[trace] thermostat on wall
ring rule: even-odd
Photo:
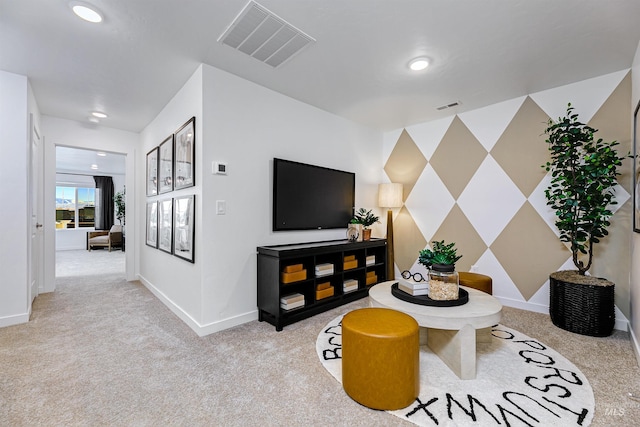
[[[223,162],[214,162],[213,164],[212,173],[226,175],[227,173],[227,164]]]

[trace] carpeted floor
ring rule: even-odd
[[[202,338],[195,334],[139,283],[124,281],[124,253],[116,251],[75,251],[57,253],[57,291],[36,298],[30,323],[0,329],[0,426],[153,426],[163,425],[196,426],[409,426],[413,425],[385,412],[367,409],[351,400],[318,360],[315,345],[319,330],[336,316],[369,304],[367,298],[318,315],[277,332],[273,326],[255,321]],[[596,407],[592,426],[640,426],[640,403],[627,398],[627,392],[640,392],[640,374],[626,333],[617,331],[609,338],[594,338],[575,335],[554,327],[545,315],[505,307],[502,323],[548,345],[566,357],[586,375],[594,391]],[[77,262],[64,263],[69,258]]]
[[[592,389],[586,376],[572,363],[548,346],[504,325],[497,325],[492,328],[492,339],[486,343],[477,343],[477,374],[474,380],[461,380],[425,345],[420,346],[419,396],[404,408],[388,412],[422,427],[437,425],[443,427],[472,424],[478,427],[517,424],[550,427],[588,426],[593,418],[595,405]],[[316,348],[320,363],[342,384],[342,316],[338,316],[321,329],[316,342]]]

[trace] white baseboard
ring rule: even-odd
[[[630,338],[632,346],[636,359],[637,364],[640,366],[640,344],[636,338],[635,332],[634,332],[632,327],[630,325],[629,328]]]
[[[0,327],[4,327],[11,326],[19,324],[27,323],[29,321],[30,315],[29,313],[24,313],[24,314],[2,317],[0,319]]]
[[[257,310],[229,318],[203,325],[198,322],[151,283],[142,276],[138,275],[139,281],[148,289],[164,304],[177,316],[191,328],[197,335],[201,337],[258,319],[258,314]]]
[[[539,304],[502,297],[495,295],[494,296],[505,306],[516,308],[549,315],[549,307],[546,305]],[[614,329],[629,332],[629,321],[617,307],[615,308],[616,321],[615,319]]]

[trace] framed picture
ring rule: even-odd
[[[640,106],[640,101],[634,110],[633,137],[633,212],[633,231],[640,233],[640,177],[639,150],[638,146],[640,142],[640,118],[639,114]]]
[[[195,163],[195,117],[193,117],[183,125],[175,134],[175,189],[180,189],[190,187],[195,185],[194,173]]]
[[[158,220],[157,201],[147,203],[146,214],[146,244],[154,248],[158,248]]]
[[[147,154],[146,171],[146,195],[149,196],[158,195],[158,147],[156,147]]]
[[[194,216],[195,194],[189,196],[179,197],[174,199],[174,255],[194,263],[194,235],[195,229]]]
[[[172,227],[173,223],[173,199],[166,199],[159,201],[158,212],[158,247],[159,249],[168,253],[172,253],[173,244],[173,231]]]
[[[162,142],[159,147],[159,156],[158,167],[159,183],[158,194],[161,194],[169,192],[173,190],[173,135],[172,135]]]

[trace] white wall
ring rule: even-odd
[[[202,168],[199,163],[202,156],[202,68],[198,69],[181,89],[153,121],[141,132],[142,152],[136,184],[139,197],[136,202],[139,214],[136,218],[139,224],[136,240],[140,243],[140,262],[139,277],[143,283],[175,313],[192,328],[197,329],[202,315],[200,302],[201,296],[201,270],[203,263],[207,262],[206,255],[201,250],[202,214],[202,203],[200,190],[202,185]],[[155,148],[194,115],[196,119],[196,150],[195,187],[151,197],[146,197],[146,153]],[[195,207],[196,234],[195,241],[195,264],[186,261],[144,244],[146,240],[146,203],[188,194],[196,194]]]
[[[226,328],[240,322],[256,319],[257,281],[256,247],[262,245],[338,239],[345,239],[346,228],[337,230],[293,232],[272,232],[272,159],[276,157],[349,171],[356,173],[356,205],[377,208],[377,184],[382,181],[382,134],[358,125],[209,66],[204,66],[204,150],[202,158],[203,184],[203,221],[206,225],[202,237],[200,259],[203,263],[202,326],[207,333]],[[228,175],[212,175],[211,164],[215,161],[227,162]],[[227,215],[216,215],[215,200],[227,200]]]
[[[0,198],[3,202],[3,206],[0,210],[0,220],[3,225],[3,235],[0,241],[0,309],[0,327],[29,321],[30,308],[28,297],[28,243],[30,239],[30,214],[28,210],[28,173],[30,144],[29,115],[33,114],[37,123],[39,116],[38,108],[32,95],[26,76],[0,71],[0,145],[2,152],[0,159]]]
[[[345,230],[333,230],[275,233],[271,231],[271,196],[272,158],[277,157],[356,172],[356,205],[375,208],[377,185],[381,180],[381,158],[382,134],[365,128],[212,67],[203,64],[155,120],[142,132],[143,152],[147,152],[156,146],[192,116],[196,116],[196,187],[146,199],[151,201],[184,194],[196,194],[196,217],[195,264],[191,264],[158,250],[143,245],[140,249],[140,276],[143,282],[201,336],[242,323],[257,319],[257,296],[256,246],[320,240],[345,239]],[[213,175],[210,170],[214,161],[227,162],[229,175]],[[215,200],[226,200],[227,215],[216,215]],[[140,222],[144,223],[145,202],[143,197],[138,205]],[[141,170],[138,179],[138,192],[144,191],[144,174]],[[144,242],[144,227],[140,226],[138,240]]]
[[[79,122],[42,115],[42,131],[45,137],[45,183],[44,187],[45,207],[45,279],[45,291],[49,292],[55,290],[55,251],[56,247],[55,210],[55,156],[55,146],[62,146],[98,150],[122,154],[126,155],[126,176],[124,180],[127,189],[126,200],[126,214],[127,234],[135,234],[135,199],[141,196],[136,194],[135,189],[136,166],[139,160],[139,147],[140,139],[139,134],[91,124]],[[126,280],[134,280],[136,276],[136,239],[128,239],[126,255]],[[116,190],[123,184],[122,178],[118,178],[119,183],[113,182]],[[79,238],[84,238],[84,230]]]
[[[630,330],[633,347],[635,351],[638,363],[640,364],[640,267],[640,234],[633,233],[631,245],[632,245],[631,251],[630,294],[631,317],[630,322]],[[640,43],[639,43],[633,63],[632,70],[632,112],[634,112],[636,107],[640,101]],[[640,129],[635,137],[640,139]]]

